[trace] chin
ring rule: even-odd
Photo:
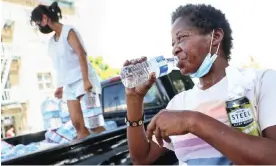
[[[188,75],[189,73],[184,69],[180,69],[180,73],[183,75]]]
[[[184,76],[188,76],[192,73],[194,72],[188,71],[184,68],[182,68],[181,70],[180,68],[180,73]]]

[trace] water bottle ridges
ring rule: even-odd
[[[160,77],[169,74],[176,66],[178,62],[178,58],[176,57],[166,59],[162,56],[159,56],[147,61],[133,65],[129,65],[129,66],[123,68],[120,74],[121,80],[125,87],[129,88],[133,88],[142,84],[146,82],[149,78],[151,73],[155,71],[156,77]]]

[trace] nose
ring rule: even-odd
[[[181,49],[176,43],[174,47],[173,48],[172,53],[174,56],[178,56],[177,55],[181,50]]]

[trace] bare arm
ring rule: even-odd
[[[136,127],[128,127],[127,129],[128,147],[129,145],[130,154],[134,164],[140,164],[138,165],[145,164],[151,164],[160,157],[163,153],[167,151],[168,150],[164,148],[160,148],[157,144],[152,141],[148,142],[143,124],[142,126]],[[143,112],[142,113],[143,107],[143,101],[135,100],[127,100],[127,104],[128,110],[127,114],[129,121],[135,121],[139,120],[142,116]]]
[[[245,164],[249,165],[254,164],[276,164],[276,126],[269,127],[262,132],[265,138],[247,135],[241,132],[229,127],[222,123],[208,116],[204,115],[198,112],[195,118],[197,122],[193,126],[190,132],[204,140],[215,148],[231,160],[235,164]]]
[[[84,81],[88,81],[88,69],[87,62],[86,53],[75,31],[71,29],[69,32],[68,38],[68,42],[72,48],[76,53],[78,55],[81,68],[82,76]]]

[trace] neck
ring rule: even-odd
[[[55,30],[56,36],[60,36],[60,32],[61,34],[63,24],[62,24],[58,22],[53,22],[49,24],[50,27],[54,32]]]
[[[229,65],[227,60],[224,58],[217,57],[217,59],[212,66],[212,67],[209,73],[203,77],[199,79],[200,84],[200,88],[204,90],[209,88],[213,86],[215,84],[221,80],[226,76],[225,69],[228,65]]]

